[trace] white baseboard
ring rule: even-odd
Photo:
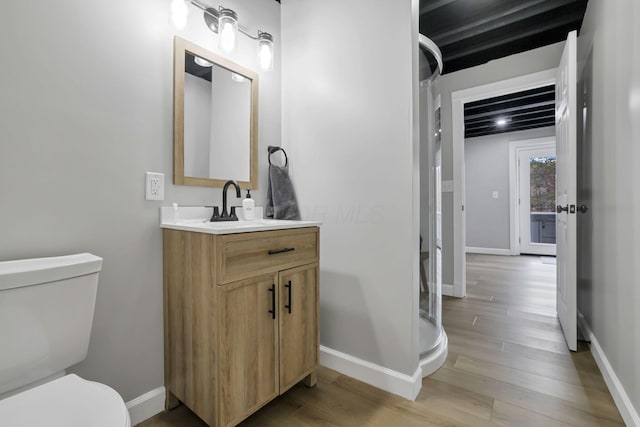
[[[165,387],[158,387],[126,403],[126,406],[129,411],[132,427],[148,419],[165,410]]]
[[[388,392],[405,398],[414,401],[421,389],[422,385],[422,371],[419,366],[413,376],[407,375],[373,363],[324,346],[320,346],[320,364],[324,366]]]
[[[442,294],[445,296],[454,296],[454,285],[446,284],[442,284]]]
[[[630,427],[640,427],[640,417],[636,409],[633,405],[630,399],[612,367],[583,315],[579,312],[578,317],[578,326],[584,337],[590,341],[590,348],[597,365],[601,372],[617,407],[626,425]]]
[[[470,247],[466,247],[466,253],[486,254],[491,255],[504,255],[509,256],[514,255],[510,249],[492,248]]]

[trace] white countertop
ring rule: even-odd
[[[322,222],[314,221],[262,219],[262,208],[256,208],[257,218],[251,221],[246,221],[241,218],[237,221],[208,222],[211,215],[212,209],[204,207],[161,207],[161,228],[180,230],[213,234],[229,234],[251,232],[276,230],[320,226]]]

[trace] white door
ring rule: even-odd
[[[518,178],[519,186],[518,193],[520,254],[556,255],[556,199],[555,195],[556,187],[556,155],[555,146],[548,146],[544,148],[531,148],[518,150]]]
[[[577,42],[576,31],[572,31],[568,36],[557,73],[556,90],[556,148],[557,152],[556,191],[557,214],[556,221],[557,273],[557,312],[569,349],[573,351],[577,350],[577,297],[576,274],[576,203],[577,171],[576,167],[577,107]]]

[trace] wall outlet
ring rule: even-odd
[[[146,172],[146,200],[164,200],[164,173],[158,173]]]

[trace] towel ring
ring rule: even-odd
[[[283,148],[275,146],[268,146],[268,154],[269,152],[268,159],[269,165],[272,165],[271,160],[271,155],[279,151],[282,151],[284,155],[285,159],[285,163],[284,167],[288,167],[288,158],[286,152]]]

